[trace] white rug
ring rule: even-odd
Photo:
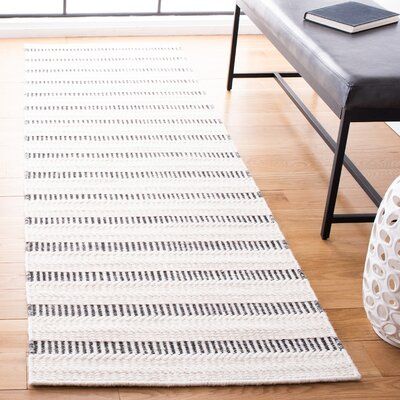
[[[30,351],[29,362],[29,383],[50,385],[214,385],[355,380],[359,374],[332,328],[253,180],[239,156],[227,132],[193,76],[182,51],[176,46],[104,45],[95,46],[26,46],[26,256]]]

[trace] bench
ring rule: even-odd
[[[329,237],[332,223],[373,222],[376,214],[372,213],[352,214],[335,214],[334,211],[343,164],[375,205],[379,206],[382,198],[351,160],[345,155],[350,122],[392,121],[400,121],[400,23],[352,35],[324,27],[304,20],[304,13],[309,10],[338,3],[338,0],[237,0],[234,21],[227,89],[231,91],[234,78],[274,78],[334,153],[334,158],[320,236],[325,240]],[[298,72],[234,73],[239,22],[241,11],[246,14]],[[334,140],[284,80],[288,77],[302,77],[316,92],[340,119],[338,139]],[[377,5],[369,1],[363,1],[367,4]]]

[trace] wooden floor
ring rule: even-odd
[[[192,60],[199,78],[216,105],[241,154],[268,202],[290,245],[339,335],[364,377],[360,382],[343,383],[246,387],[151,388],[84,388],[80,389],[60,388],[28,388],[26,363],[27,321],[24,285],[23,154],[23,46],[28,40],[0,40],[0,399],[119,399],[124,400],[151,399],[237,399],[250,400],[273,399],[400,399],[400,351],[377,339],[364,315],[361,296],[362,272],[371,225],[337,225],[333,227],[331,240],[325,242],[320,239],[319,232],[332,159],[332,154],[273,80],[235,80],[232,93],[226,93],[225,84],[229,51],[229,37],[217,37],[44,39],[29,40],[35,43],[74,43],[127,41],[132,43],[140,41],[173,41],[181,43]],[[349,154],[382,193],[400,171],[400,138],[384,123],[355,124],[350,131]],[[290,68],[268,42],[261,36],[242,36],[239,41],[237,69],[244,71],[284,70]],[[334,136],[338,126],[338,120],[308,86],[300,78],[289,79],[297,92]],[[343,177],[338,205],[339,210],[351,212],[376,210],[346,172]]]

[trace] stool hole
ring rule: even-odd
[[[399,304],[395,297],[388,293],[389,292],[384,292],[382,296],[383,299],[386,304],[390,307],[394,309],[397,309],[399,305]]]
[[[371,243],[369,247],[369,250],[372,255],[375,249],[375,247],[373,243]]]
[[[386,221],[387,225],[391,227],[394,226],[397,222],[399,218],[399,217],[396,213],[392,213],[387,217]]]
[[[377,308],[377,314],[382,320],[386,320],[388,316],[388,312],[385,306],[384,306],[380,304]]]
[[[384,249],[382,245],[380,244],[379,244],[377,249],[378,253],[378,257],[383,261],[387,260],[386,259],[386,254]]]
[[[395,275],[391,274],[388,278],[387,283],[389,290],[393,292],[397,291],[399,287],[398,279]]]
[[[381,229],[379,233],[380,237],[386,244],[390,244],[391,240],[391,238],[389,234],[388,234],[386,230],[382,229]]]
[[[394,335],[396,332],[396,327],[392,324],[388,323],[390,324],[386,324],[383,328],[384,332],[388,335]]]
[[[396,255],[400,257],[400,240],[397,240],[397,241],[394,247],[394,252],[395,250]]]
[[[371,288],[372,286],[372,292],[376,295],[378,295],[380,292],[380,288],[379,283],[375,280],[373,280],[372,283]]]
[[[366,296],[365,300],[366,304],[370,307],[373,307],[374,303],[375,303],[373,297],[368,295],[369,296]]]
[[[376,264],[373,265],[373,270],[375,274],[379,277],[384,277],[385,273],[382,267]]]
[[[392,268],[396,270],[400,271],[400,260],[394,259],[388,259],[388,265]]]
[[[397,324],[400,325],[400,314],[398,313],[393,313],[392,316],[393,321]]]

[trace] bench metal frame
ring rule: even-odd
[[[334,214],[341,174],[343,164],[359,185],[378,208],[383,198],[379,194],[352,161],[347,157],[345,153],[349,130],[351,122],[394,121],[400,121],[400,110],[396,109],[371,109],[343,110],[340,120],[340,124],[337,142],[330,135],[296,94],[287,83],[284,78],[301,77],[300,73],[294,72],[239,73],[234,72],[240,15],[241,11],[240,7],[236,5],[233,28],[229,70],[227,85],[227,90],[231,91],[234,78],[274,78],[279,85],[301,112],[307,120],[328,146],[334,153],[334,157],[322,225],[321,232],[321,236],[323,240],[329,239],[332,223],[359,223],[374,222],[376,213],[343,214]]]

